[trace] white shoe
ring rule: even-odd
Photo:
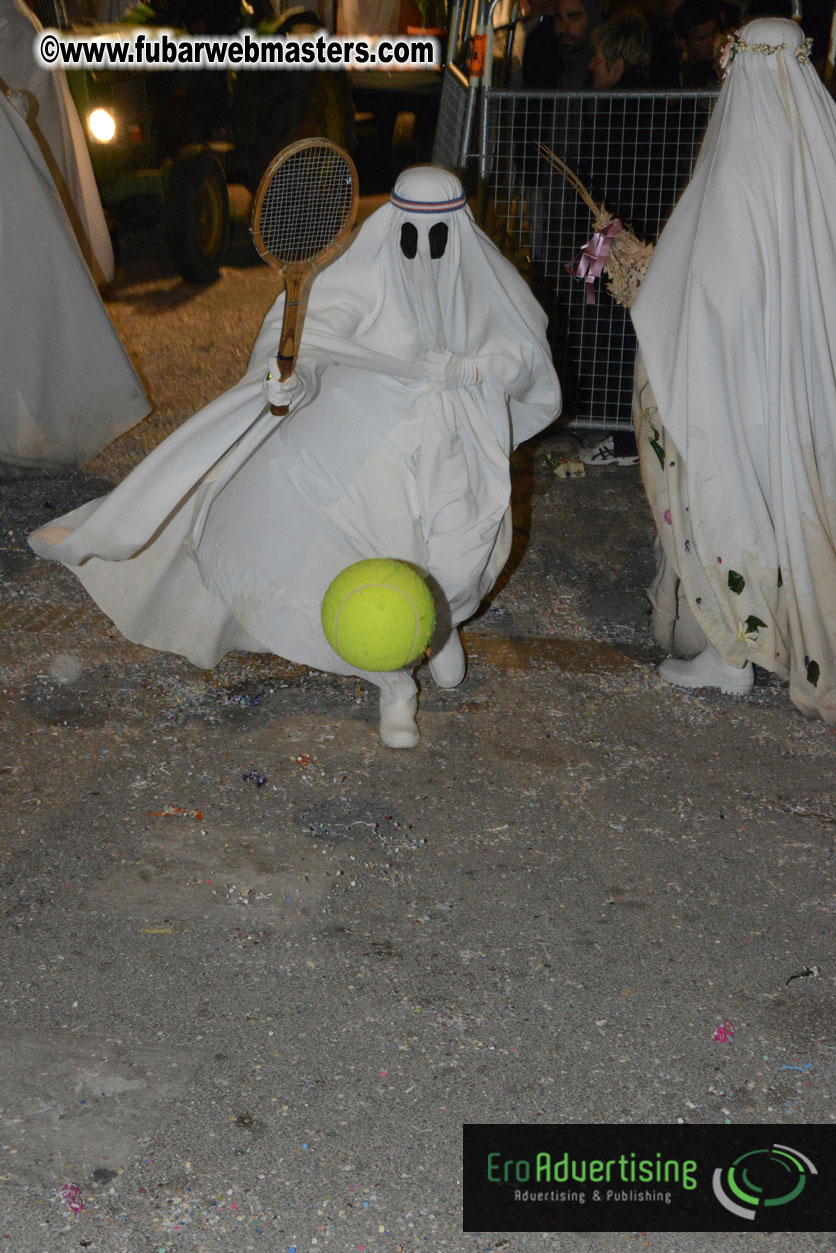
[[[640,460],[633,431],[619,431],[605,437],[594,446],[580,448],[578,455],[580,460],[584,465],[597,466],[614,465],[625,466],[637,464]]]
[[[752,663],[747,661],[743,667],[734,666],[726,661],[711,644],[707,644],[697,656],[687,660],[668,658],[659,665],[658,673],[663,680],[678,687],[689,688],[716,688],[725,694],[746,696],[751,693],[754,685],[754,672]]]
[[[433,678],[440,688],[451,689],[459,685],[465,677],[466,669],[466,659],[459,635],[458,630],[454,627],[446,641],[437,652],[431,654],[429,661],[429,668]]]
[[[381,741],[388,747],[395,749],[416,747],[419,743],[420,738],[415,718],[417,710],[417,696],[397,697],[381,691],[380,700],[380,718],[379,733]]]

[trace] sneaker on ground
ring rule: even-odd
[[[593,466],[618,465],[633,465],[638,463],[639,456],[634,437],[632,433],[624,432],[618,432],[603,438],[598,444],[580,449],[578,455],[583,464]]]
[[[716,688],[728,695],[748,696],[754,688],[754,667],[748,660],[742,668],[728,663],[709,642],[705,647],[697,656],[690,659],[667,658],[659,665],[658,674],[666,682],[681,688]]]

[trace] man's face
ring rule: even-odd
[[[701,63],[713,61],[716,32],[716,22],[712,19],[705,23],[691,27],[685,39],[681,43],[691,63]]]
[[[587,36],[589,27],[589,16],[581,0],[555,0],[555,32],[561,48],[566,51],[571,51],[583,43]]]

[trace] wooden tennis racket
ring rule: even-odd
[[[347,153],[325,138],[311,138],[297,141],[284,149],[271,161],[262,178],[254,202],[251,231],[255,247],[264,260],[283,274],[286,295],[280,342],[277,353],[280,380],[287,380],[294,368],[308,293],[316,272],[335,257],[345,245],[355,222],[358,200],[358,183],[355,165]],[[273,414],[281,416],[287,412],[287,406],[270,406]]]

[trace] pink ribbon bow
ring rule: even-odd
[[[576,263],[565,265],[566,272],[574,276],[584,279],[586,286],[586,304],[595,304],[594,282],[602,273],[612,244],[617,235],[624,229],[620,219],[615,218],[602,230],[596,230],[591,238],[584,246]]]

